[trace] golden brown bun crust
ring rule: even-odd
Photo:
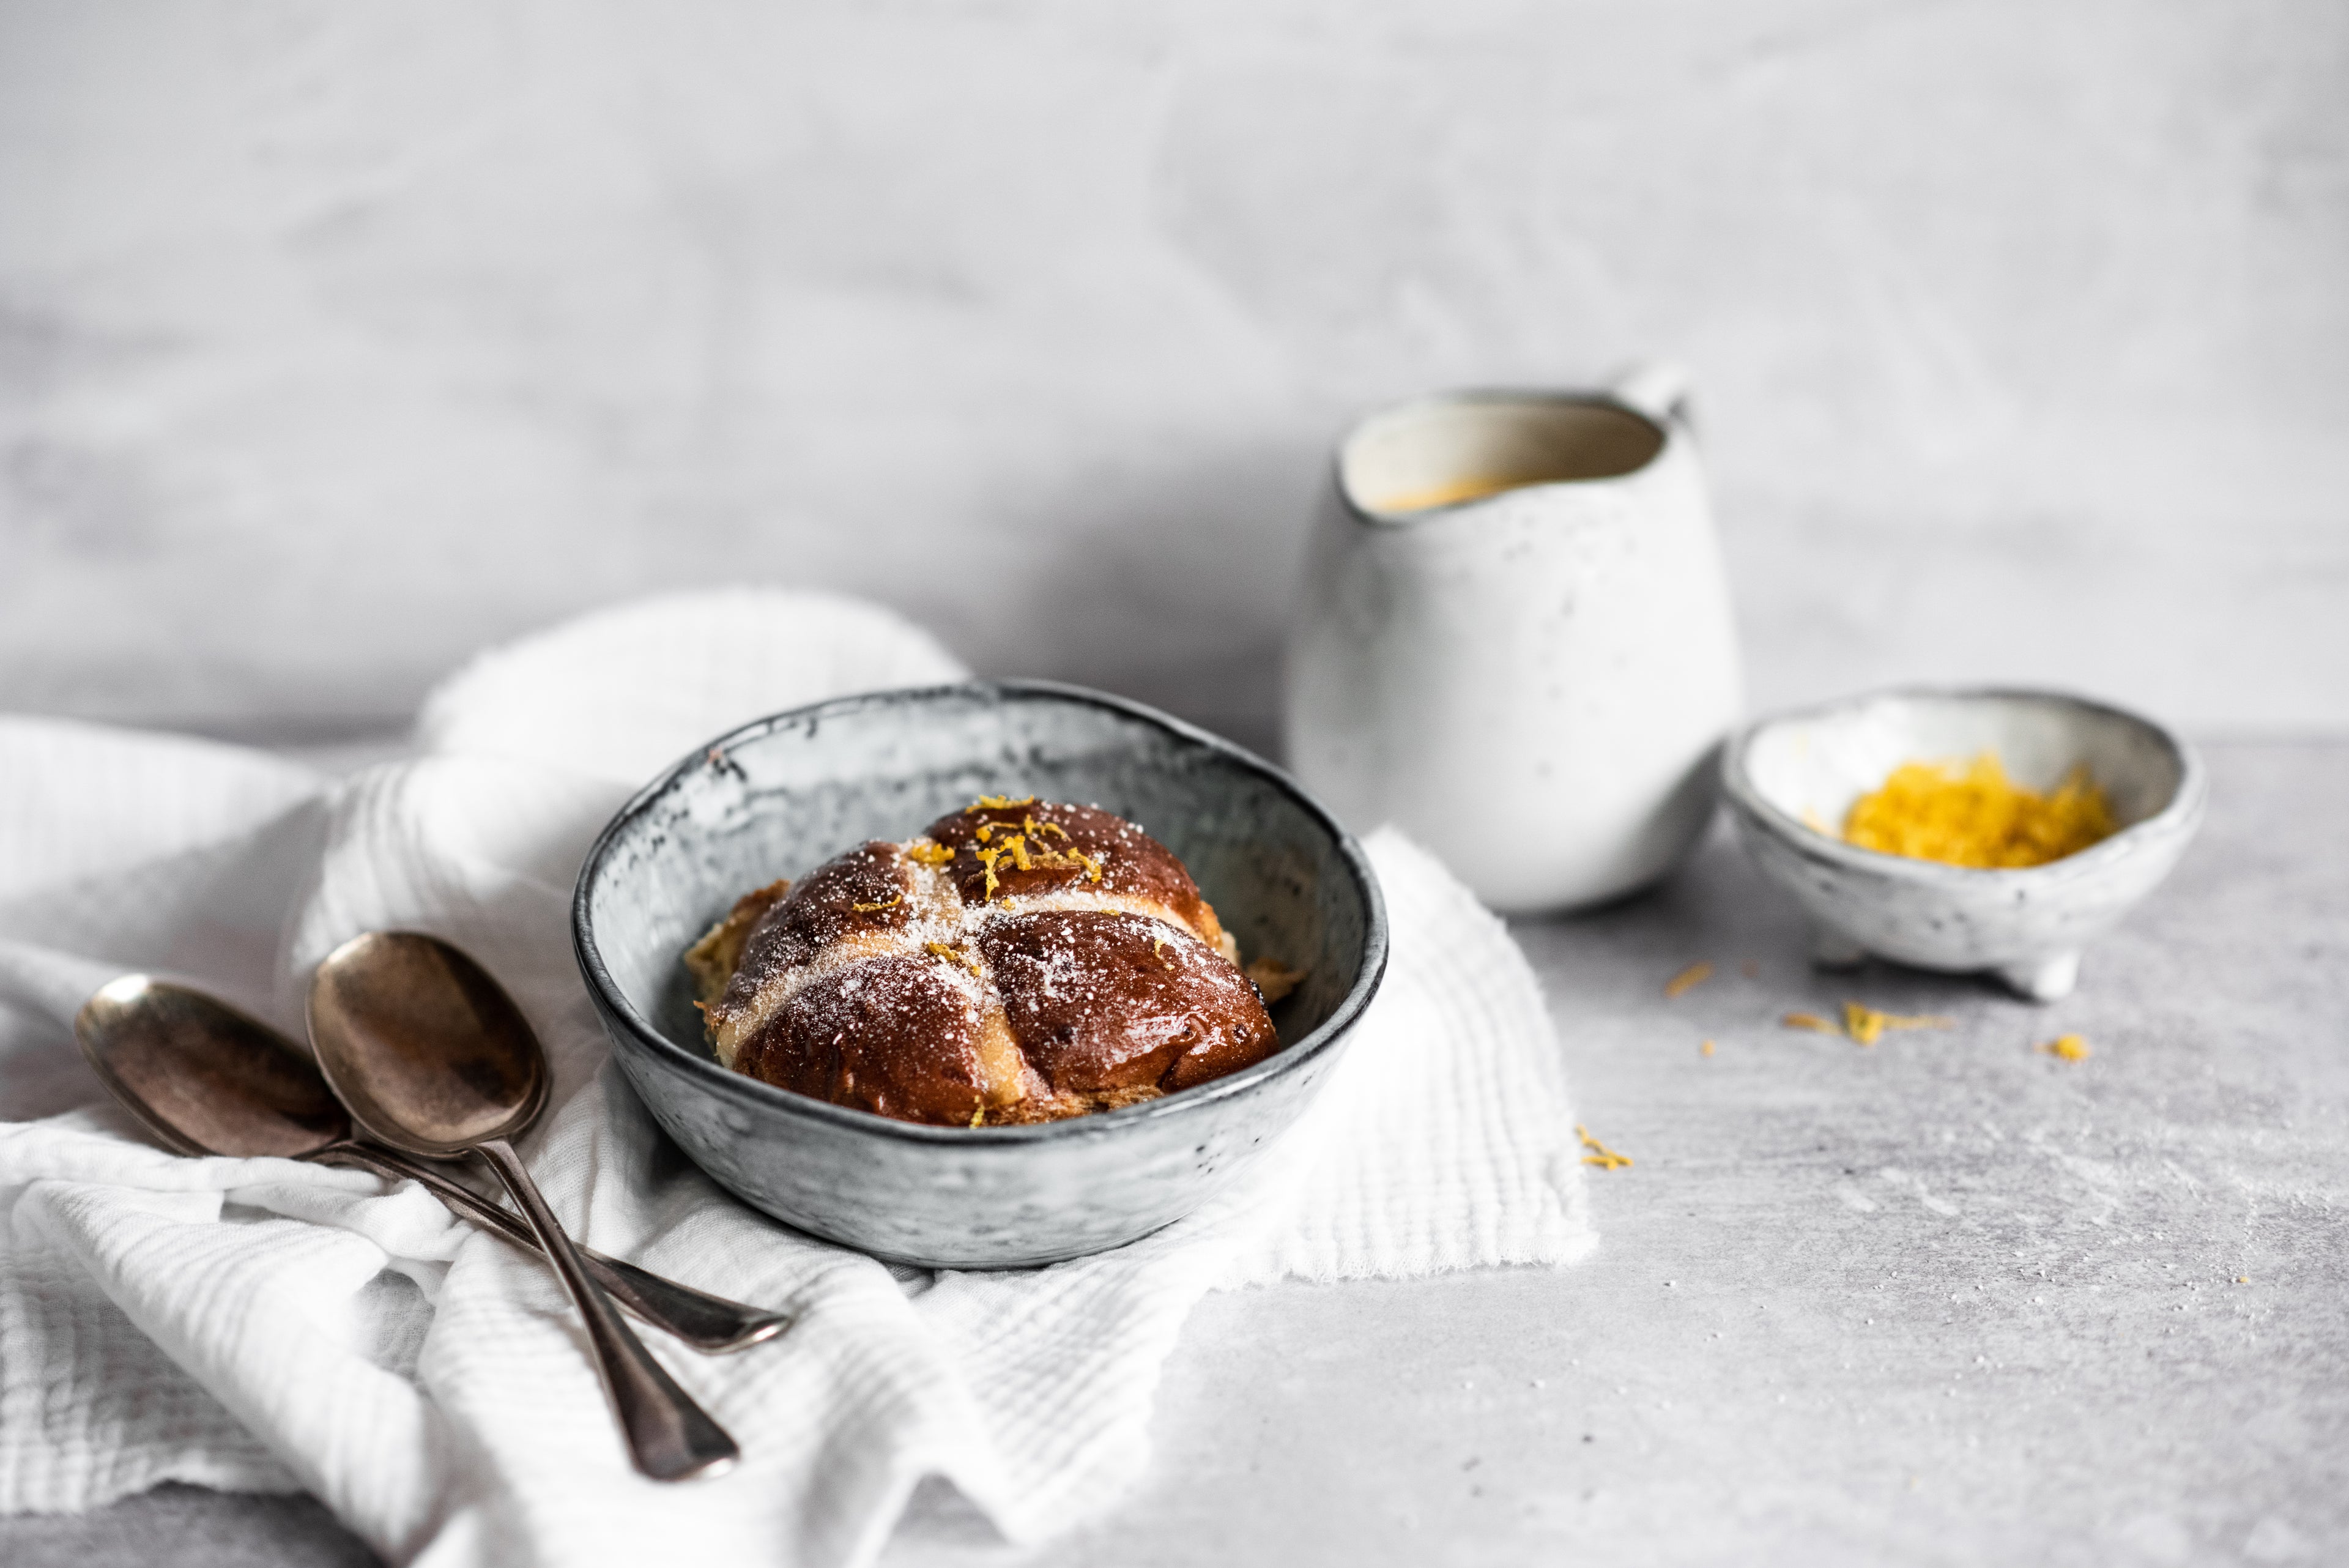
[[[1221,928],[1182,862],[1146,832],[1122,818],[1092,806],[1030,801],[998,806],[982,804],[937,820],[926,832],[926,836],[956,855],[947,871],[967,905],[1051,893],[1092,891],[1128,897],[1158,904],[1203,940],[1214,945]],[[1021,867],[1018,854],[1003,848],[1016,839],[1027,852],[1028,868]],[[982,827],[988,831],[988,843],[978,839]],[[996,851],[989,861],[981,858],[989,848]]]
[[[905,1120],[953,1126],[1048,1120],[1125,1105],[1208,1081],[1270,1055],[1279,1043],[1257,991],[1225,954],[1229,941],[1180,861],[1142,830],[1095,808],[1034,802],[981,803],[902,846],[873,841],[833,859],[782,893],[780,884],[744,902],[693,950],[689,960],[707,992],[727,948],[739,950],[739,962],[705,1011],[721,1058],[737,1070],[792,1091]]]
[[[741,945],[740,961],[715,1011],[741,1007],[771,978],[809,963],[819,951],[847,938],[881,936],[906,926],[913,912],[906,899],[909,879],[895,846],[874,840],[833,858],[800,881],[754,925]]]
[[[754,1033],[737,1061],[738,1070],[799,1093],[906,1120],[966,1125],[981,1105],[977,1024],[965,997],[930,958],[900,955],[870,959],[811,982]]]
[[[978,940],[1019,1048],[1056,1093],[1090,1094],[1152,1085],[1169,1092],[1212,1079],[1259,1059],[1277,1045],[1268,1015],[1250,983],[1219,954],[1150,919],[1128,913],[1057,909],[991,919]]]

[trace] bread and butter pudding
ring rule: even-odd
[[[728,1067],[785,1089],[903,1120],[969,1127],[1048,1121],[1128,1105],[1207,1082],[1263,1059],[1279,1046],[1267,1007],[1300,977],[1268,961],[1241,972],[1237,947],[1178,858],[1140,827],[1095,807],[990,795],[900,844],[874,840],[834,857],[794,884],[779,882],[747,895],[686,954],[718,1058]]]

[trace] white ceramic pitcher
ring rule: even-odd
[[[1288,650],[1286,723],[1289,761],[1300,778],[1356,830],[1392,821],[1438,855],[1491,906],[1512,912],[1552,909],[1604,901],[1660,877],[1682,856],[1709,820],[1715,800],[1714,751],[1741,709],[1741,680],[1730,600],[1699,461],[1682,414],[1684,379],[1674,367],[1647,365],[1599,393],[1464,392],[1417,400],[1370,416],[1347,436],[1309,555],[1303,599]]]

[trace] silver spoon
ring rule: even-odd
[[[529,1222],[585,1324],[590,1352],[638,1469],[657,1480],[674,1480],[730,1468],[740,1453],[735,1442],[647,1352],[589,1272],[508,1139],[528,1127],[545,1104],[550,1075],[543,1051],[524,1017],[495,980],[460,950],[421,932],[377,932],[357,938],[329,954],[314,974],[307,1006],[313,1049],[325,1077],[359,1126],[378,1140],[424,1158],[452,1159],[479,1153],[501,1179]]]
[[[520,1244],[537,1248],[536,1239],[521,1219],[404,1154],[353,1140],[351,1120],[305,1050],[272,1027],[199,991],[140,973],[115,978],[88,997],[73,1018],[81,1052],[101,1083],[168,1148],[192,1155],[292,1158],[364,1168],[390,1179],[417,1180],[454,1211]],[[790,1318],[684,1286],[614,1258],[581,1249],[588,1269],[616,1301],[644,1321],[704,1350],[729,1350],[772,1338]]]

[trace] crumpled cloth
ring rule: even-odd
[[[835,1564],[870,1562],[924,1478],[942,1477],[1012,1542],[1036,1541],[1112,1507],[1146,1466],[1154,1386],[1191,1304],[1208,1289],[1574,1261],[1593,1246],[1568,1096],[1537,982],[1503,927],[1427,854],[1389,831],[1368,839],[1393,924],[1391,972],[1321,1098],[1246,1184],[1188,1220],[1114,1253],[1001,1274],[898,1270],[795,1232],[733,1200],[670,1147],[617,1075],[574,965],[565,919],[576,868],[595,831],[638,784],[701,741],[757,715],[851,691],[961,679],[963,670],[923,632],[875,607],[822,596],[743,590],[658,599],[590,617],[476,660],[426,703],[414,757],[335,780],[251,750],[55,721],[0,718],[0,1510],[80,1511],[168,1480],[316,1495],[386,1559],[444,1568],[635,1561]],[[133,968],[186,977],[299,1036],[307,973],[322,954],[363,929],[429,929],[470,950],[513,993],[551,1054],[555,1093],[523,1152],[574,1237],[703,1288],[800,1314],[779,1341],[706,1357],[645,1329],[651,1349],[740,1442],[745,1459],[725,1477],[665,1487],[632,1472],[555,1278],[535,1257],[452,1219],[419,1187],[285,1159],[182,1158],[155,1147],[88,1075],[65,1025],[90,989]]]

